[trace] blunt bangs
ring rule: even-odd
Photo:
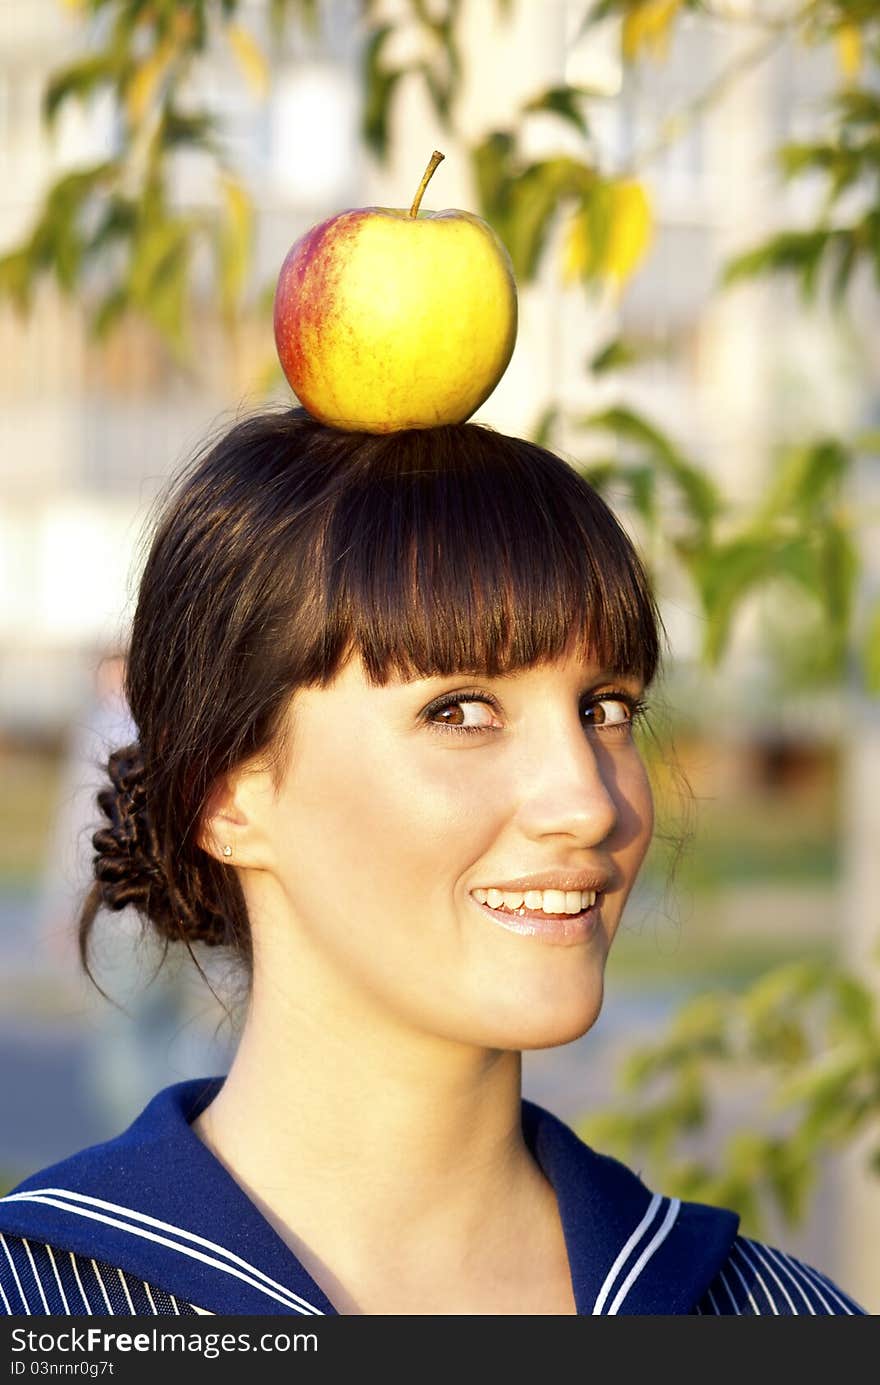
[[[643,566],[627,534],[598,492],[569,464],[542,447],[475,423],[409,432],[373,440],[347,464],[321,534],[316,581],[310,582],[322,647],[305,660],[326,685],[351,654],[360,654],[367,678],[375,684],[465,672],[497,677],[574,653],[612,674],[637,677],[648,688],[659,669],[662,621]]]

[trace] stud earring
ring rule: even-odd
[[[222,853],[225,857],[229,857],[232,855],[233,849],[231,845],[227,844],[222,849]]]

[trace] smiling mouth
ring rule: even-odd
[[[584,917],[593,911],[597,910],[603,899],[603,892],[598,892],[595,897],[594,903],[574,913],[568,912],[548,912],[542,909],[529,909],[523,904],[514,910],[503,904],[493,907],[486,904],[482,905],[493,914],[501,914],[511,917],[556,921],[573,920]]]
[[[600,907],[604,898],[604,892],[598,892],[593,904],[575,913],[546,913],[541,909],[530,909],[523,905],[516,909],[499,906],[493,907],[476,899],[471,892],[470,897],[477,908],[498,928],[505,932],[538,942],[567,946],[587,943],[601,931]]]
[[[599,906],[604,897],[604,891],[589,890],[569,891],[550,890],[510,891],[521,902],[516,906],[509,905],[500,889],[479,887],[469,892],[475,901],[493,915],[501,915],[511,918],[542,920],[553,922],[583,919]],[[570,906],[580,901],[581,907],[553,911],[545,909],[547,898],[552,894],[555,902],[563,903],[562,895]],[[533,903],[528,904],[529,897]]]

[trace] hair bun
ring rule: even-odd
[[[164,866],[159,834],[148,810],[147,775],[141,744],[134,742],[112,752],[106,766],[111,785],[97,793],[97,802],[109,823],[93,833],[92,842],[96,852],[92,863],[101,906],[117,911],[131,905],[152,922],[160,936],[170,941],[201,941],[213,946],[230,942],[230,931],[226,915],[207,891],[199,873],[184,860],[175,863],[179,878],[171,880]],[[217,866],[222,881],[238,891],[237,881],[228,880],[228,871]]]
[[[150,822],[147,804],[145,765],[140,745],[134,742],[112,752],[106,768],[112,785],[97,794],[98,805],[109,821],[109,826],[100,828],[91,837],[96,853],[93,872],[100,885],[103,905],[111,909],[120,910],[130,904],[142,907],[155,914],[164,879],[155,832]]]

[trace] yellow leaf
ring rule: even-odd
[[[171,61],[174,51],[174,45],[167,41],[158,46],[146,60],[139,64],[127,86],[125,96],[126,108],[129,120],[133,124],[139,124],[151,103]]]
[[[269,82],[268,64],[265,55],[248,29],[237,23],[231,23],[227,29],[229,42],[243,75],[258,95],[265,95]]]
[[[622,44],[624,58],[629,61],[636,60],[642,50],[650,50],[658,60],[664,60],[667,55],[671,27],[677,13],[683,4],[683,0],[641,0],[624,15],[622,30]]]
[[[240,182],[227,172],[221,174],[221,184],[230,226],[237,239],[243,238],[249,232],[252,222],[252,204],[250,196]]]
[[[611,224],[603,262],[603,271],[620,284],[630,277],[648,249],[653,236],[653,219],[651,206],[644,185],[632,179],[611,184]]]
[[[837,60],[840,71],[847,82],[853,81],[858,75],[861,68],[863,57],[863,49],[861,32],[855,24],[843,24],[836,31],[834,36]]]
[[[186,44],[195,37],[197,32],[196,17],[192,9],[182,7],[178,4],[174,10],[172,24],[175,41],[182,45]]]
[[[586,215],[582,209],[572,215],[564,231],[561,255],[561,271],[563,283],[569,285],[584,278],[591,256],[589,234]]]
[[[253,236],[253,206],[250,196],[240,182],[227,172],[223,172],[220,180],[226,213],[221,244],[221,285],[225,310],[233,314],[245,286],[249,267]]]

